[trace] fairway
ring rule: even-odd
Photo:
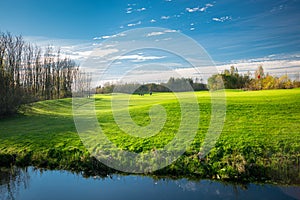
[[[211,110],[210,92],[196,92],[200,114],[198,130],[193,141],[185,153],[175,162],[171,165],[155,172],[155,174],[165,176],[181,176],[197,178],[210,178],[246,181],[266,181],[299,184],[300,180],[299,162],[300,156],[300,89],[292,89],[288,90],[277,90],[255,91],[226,90],[226,116],[222,132],[215,146],[205,158],[198,160],[198,154],[210,124]],[[85,171],[101,170],[109,172],[111,170],[100,164],[93,159],[83,145],[76,131],[72,113],[72,99],[63,99],[38,102],[22,108],[22,112],[17,116],[0,120],[0,165],[14,164],[21,165],[33,165],[39,167]],[[138,153],[161,149],[171,141],[177,133],[181,120],[180,106],[173,93],[155,93],[151,96],[147,95],[143,96],[135,95],[130,96],[129,107],[130,115],[136,124],[143,126],[150,124],[149,110],[154,105],[159,104],[165,108],[167,116],[164,126],[156,135],[146,138],[140,138],[129,135],[120,129],[114,119],[111,107],[111,95],[95,95],[95,107],[98,121],[105,135],[121,149]],[[98,144],[97,149],[105,148],[105,144]],[[126,99],[127,95],[119,94],[122,98]],[[126,108],[115,111],[123,112]]]

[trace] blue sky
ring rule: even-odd
[[[179,32],[187,35],[204,47],[215,62],[221,64],[244,62],[270,61],[283,59],[292,61],[299,60],[300,50],[300,0],[251,0],[247,1],[231,0],[204,1],[200,0],[125,0],[88,0],[84,1],[70,0],[45,0],[41,1],[27,0],[13,0],[5,1],[1,0],[0,5],[0,30],[23,35],[25,39],[41,45],[50,44],[61,47],[71,55],[87,54],[90,46],[94,43],[100,43],[111,36],[127,30],[146,27],[161,27]],[[286,63],[284,67],[294,67]]]

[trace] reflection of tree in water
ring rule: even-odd
[[[26,167],[25,169],[24,169],[13,167],[9,168],[0,168],[0,199],[11,200],[17,199],[16,198],[19,191],[22,187],[26,189],[29,185],[29,179],[30,177]]]

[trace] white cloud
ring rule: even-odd
[[[215,18],[217,17],[211,19],[214,21],[217,21],[221,22],[221,19],[219,18]]]
[[[260,61],[253,61],[252,59],[248,60],[240,61],[229,64],[221,65],[217,66],[219,72],[226,70],[224,69],[229,69],[231,65],[238,68],[239,72],[244,73],[248,71],[252,72],[252,73],[261,65],[263,66],[265,73],[269,73],[278,76],[280,76],[286,73],[289,75],[292,75],[296,73],[294,72],[299,72],[300,68],[300,61],[298,60],[266,60],[264,61],[259,58],[255,60],[262,60]]]
[[[200,8],[198,5],[198,7],[190,8],[186,8],[186,11],[191,13],[194,12],[198,11],[203,12],[205,12],[209,7],[213,7],[213,4],[206,4],[205,6]]]
[[[100,57],[104,57],[111,54],[116,53],[120,50],[117,49],[110,48],[108,49],[98,49],[93,52],[92,56],[97,57],[95,56]]]
[[[146,35],[148,37],[162,35],[166,33],[164,32],[152,32]]]
[[[123,62],[116,59],[129,60],[136,64],[132,66],[136,67],[126,75],[125,78],[127,82],[163,82],[167,81],[171,77],[175,77],[202,78],[205,84],[207,80],[211,75],[224,71],[224,69],[230,69],[230,65],[231,66],[237,67],[240,73],[247,73],[248,69],[252,74],[256,70],[259,65],[263,66],[265,72],[275,76],[280,76],[286,74],[292,79],[296,78],[300,70],[300,54],[290,55],[272,55],[265,57],[245,60],[233,61],[227,64],[219,64],[215,66],[202,66],[188,67],[184,64],[179,63],[175,62],[164,62],[157,59],[163,58],[156,56],[143,56],[136,54],[132,55],[128,55],[115,58],[116,62],[115,64],[119,64],[118,62]],[[122,77],[117,75],[116,75],[114,81]],[[150,62],[142,63],[144,61],[148,61]]]
[[[201,13],[202,12],[206,11],[209,7],[213,7],[213,4],[206,4],[204,7],[200,8]]]
[[[136,9],[132,7],[128,7],[126,10],[126,13],[129,14],[135,12],[141,12],[147,10],[145,7],[143,7]],[[127,4],[130,6],[134,6],[137,4]]]
[[[66,50],[65,48],[67,47],[61,47],[62,51],[61,56],[63,57],[67,57],[74,60],[79,61],[81,61],[87,59],[88,57],[92,52],[92,50],[80,50],[82,49],[76,50],[75,48],[71,50]]]
[[[120,56],[113,59],[118,60],[132,60],[132,62],[141,62],[149,60],[155,60],[165,58],[165,56],[145,56],[137,54],[133,54],[135,55],[130,55]]]
[[[111,48],[115,46],[116,45],[108,44],[103,47],[105,48]]]
[[[48,47],[50,43],[54,51],[55,51],[59,49],[61,50],[61,57],[67,57],[79,63],[88,57],[92,51],[92,49],[96,46],[93,46],[93,42],[89,41],[75,40],[65,39],[61,39],[44,37],[28,36],[24,36],[24,40],[31,43],[32,44],[39,46],[42,48],[47,47]]]
[[[150,20],[151,23],[155,23],[157,21],[153,19]]]
[[[107,39],[119,37],[123,37],[127,35],[123,33],[118,33],[120,34],[108,35],[107,35],[99,37],[95,37],[92,39],[96,40],[103,39]]]
[[[294,54],[272,54],[264,57],[248,59],[246,61],[245,59],[241,60],[234,60],[231,62],[236,63],[253,62],[258,62],[273,61],[284,60],[291,61],[296,60],[300,60],[300,54],[296,54],[298,53]]]
[[[174,33],[179,31],[176,30],[168,29],[168,30],[156,32],[152,32],[147,34],[146,37],[156,36],[161,35],[168,33]]]
[[[128,14],[132,13],[133,9],[133,8],[130,7],[126,9],[126,13]]]
[[[141,21],[136,22],[138,23],[132,23],[126,25],[129,27],[131,27],[136,26],[141,24]]]
[[[190,12],[190,13],[198,11],[200,8],[198,7],[194,7],[196,8],[186,8],[186,11]]]
[[[178,32],[180,31],[169,29],[164,31],[166,33],[173,33]]]
[[[192,31],[196,29],[193,27],[189,29]]]
[[[230,16],[226,16],[222,17],[219,18],[217,17],[212,18],[213,21],[220,22],[228,21],[232,19]]]
[[[113,38],[116,36],[114,35],[110,36],[102,36],[102,39],[106,39]]]
[[[259,65],[263,66],[265,73],[269,73],[272,75],[279,76],[283,75],[287,73],[291,79],[295,78],[295,75],[297,75],[300,69],[300,60],[280,60],[266,61],[254,62],[247,60],[243,61],[229,64],[223,64],[215,66],[211,66],[191,68],[179,68],[175,70],[178,74],[184,77],[197,78],[202,77],[204,82],[213,74],[217,72],[221,72],[226,69],[230,69],[230,65],[238,68],[239,72],[243,73],[247,73],[248,70],[253,74]],[[166,73],[160,72],[165,78],[166,81],[169,78],[171,73],[169,72]],[[151,80],[155,76],[153,76],[148,78]]]
[[[162,19],[166,20],[170,18],[170,16],[161,16],[161,20]]]
[[[137,9],[138,12],[145,11],[147,9],[143,7],[139,9]]]

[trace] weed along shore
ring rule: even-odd
[[[207,156],[199,160],[198,153],[209,127],[211,107],[209,91],[196,92],[199,103],[200,113],[201,118],[196,136],[187,151],[173,164],[152,173],[152,175],[163,176],[197,178],[207,178],[248,182],[265,182],[300,185],[300,89],[289,89],[287,90],[245,91],[235,90],[226,90],[226,117],[223,130],[215,145]],[[51,169],[61,169],[80,172],[85,172],[86,175],[119,173],[117,171],[104,165],[91,156],[82,143],[76,131],[72,113],[72,99],[67,99],[40,101],[23,107],[18,115],[0,120],[0,166],[7,166],[15,165],[20,166],[32,166]],[[180,109],[174,93],[155,93],[151,96],[147,95],[143,96],[133,95],[130,99],[130,114],[133,120],[140,126],[145,126],[150,122],[149,110],[153,104],[159,103],[166,109],[167,119],[164,127],[157,135],[147,138],[138,138],[130,136],[120,130],[114,119],[111,109],[111,95],[95,95],[95,102],[96,113],[101,127],[106,136],[120,148],[137,153],[149,151],[162,148],[173,138],[180,123]]]

